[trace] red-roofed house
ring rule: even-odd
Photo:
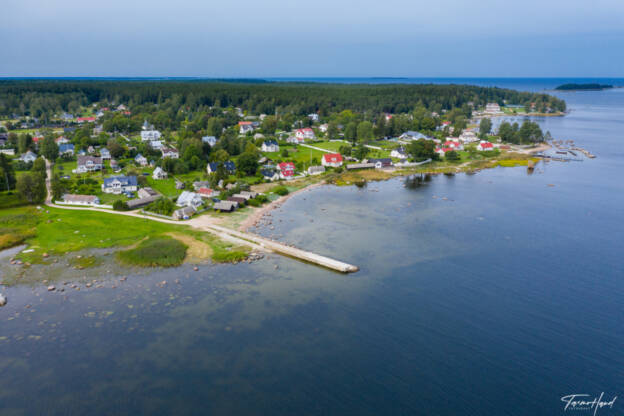
[[[335,167],[339,167],[343,165],[343,159],[340,153],[334,153],[332,154],[324,154],[321,162],[323,166]]]
[[[481,141],[477,146],[477,150],[480,151],[490,151],[494,149],[494,147],[492,143],[485,141]]]
[[[250,121],[239,121],[238,126],[239,124],[239,130],[240,134],[245,134],[248,132],[252,132],[254,129],[253,123]]]
[[[202,187],[196,192],[203,198],[210,198],[213,194],[213,190],[209,188],[203,187]]]
[[[447,140],[444,144],[445,147],[449,147],[454,149],[455,150],[463,150],[463,145],[457,138],[456,140],[450,139],[452,140]]]
[[[36,144],[38,144],[44,140],[44,137],[43,136],[40,136],[36,137],[32,137],[32,142]]]
[[[79,123],[90,122],[95,122],[96,118],[97,117],[80,117],[75,120]]]
[[[58,145],[65,144],[69,143],[70,142],[66,137],[62,136],[61,136],[57,138],[56,137],[55,141]]]
[[[295,166],[293,162],[283,162],[278,164],[278,167],[280,171],[280,178],[283,179],[290,179],[294,176],[295,170]]]
[[[298,129],[295,134],[298,139],[304,139],[302,140],[309,139],[315,139],[315,134],[314,132],[311,128],[307,127],[309,128]]]
[[[442,157],[444,157],[447,152],[455,150],[455,149],[448,147],[441,148],[437,147],[435,151],[437,153]]]

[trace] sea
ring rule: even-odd
[[[569,79],[308,79],[280,79],[281,81],[368,83],[397,82],[465,83],[552,93],[566,100],[570,112],[563,117],[533,118],[557,139],[572,140],[598,157],[581,161],[539,163],[532,173],[524,167],[491,169],[472,174],[403,177],[361,186],[323,186],[297,194],[272,213],[271,225],[260,226],[254,231],[361,267],[356,274],[341,274],[273,254],[251,264],[190,266],[129,273],[125,281],[116,273],[100,278],[104,287],[50,292],[41,284],[0,288],[10,302],[0,309],[0,415],[602,415],[622,415],[624,410],[624,89],[553,93],[553,88]],[[572,406],[570,396],[588,401],[601,397],[612,404],[586,410]],[[586,80],[624,86],[624,79]]]

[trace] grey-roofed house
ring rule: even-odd
[[[165,171],[160,167],[156,167],[152,173],[152,178],[155,180],[160,180],[167,179],[168,175],[166,171]]]
[[[90,206],[95,205],[99,205],[100,201],[98,197],[93,195],[89,195],[67,194],[63,194],[62,199],[64,204],[79,205],[85,205]]]
[[[156,191],[150,187],[145,187],[138,190],[137,194],[139,198],[143,198],[156,196],[160,196],[159,192]]]
[[[195,214],[196,210],[193,206],[188,206],[181,208],[173,212],[173,218],[177,220],[189,219],[190,218]]]
[[[102,191],[106,193],[116,194],[120,194],[126,192],[134,192],[138,190],[138,182],[136,176],[113,176],[115,177],[105,178],[102,187]]]
[[[202,137],[202,142],[205,143],[209,144],[212,147],[216,145],[217,141],[216,137],[214,136],[206,136]]]
[[[179,206],[192,206],[196,208],[202,205],[203,201],[200,195],[194,192],[188,191],[183,191],[177,199],[176,204]]]
[[[219,201],[213,205],[213,209],[218,211],[225,212],[230,212],[234,210],[238,207],[238,203],[237,203],[233,201]]]
[[[265,180],[274,181],[279,180],[280,177],[278,172],[272,169],[264,169],[260,171],[262,175]]]
[[[346,167],[347,170],[368,169],[372,169],[375,168],[375,164],[373,163],[356,163],[354,164],[347,164]]]
[[[76,173],[83,173],[97,171],[101,170],[103,166],[102,163],[102,158],[93,156],[82,155],[78,157]]]
[[[100,155],[103,160],[109,160],[111,159],[111,155],[109,150],[107,148],[103,148],[101,149],[100,150]]]
[[[398,138],[405,140],[429,139],[429,137],[419,132],[413,131],[408,131],[404,133]]]
[[[235,172],[235,166],[234,162],[230,161],[225,161],[227,162],[223,162],[223,164],[227,172],[231,174]],[[214,163],[209,163],[207,166],[207,172],[208,174],[216,172],[219,164],[219,162],[212,162]]]
[[[27,163],[31,163],[33,162],[37,159],[37,155],[31,151],[30,150],[20,156],[19,159],[21,161]]]
[[[311,175],[316,175],[324,173],[326,170],[324,166],[310,166],[307,171],[308,174]]]
[[[378,169],[392,166],[392,159],[390,158],[370,158],[372,159],[368,159],[368,163],[372,163],[374,164],[376,169]]]
[[[262,143],[261,150],[264,152],[278,152],[279,150],[279,146],[276,140],[266,140]]]

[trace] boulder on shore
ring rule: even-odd
[[[7,301],[7,299],[4,295],[0,294],[0,307],[6,305]]]

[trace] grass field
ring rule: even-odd
[[[117,252],[116,255],[117,260],[124,264],[145,267],[171,267],[180,265],[185,259],[188,246],[176,239],[167,236],[151,237],[139,243],[137,247]]]
[[[285,161],[300,162],[309,165],[311,160],[316,159],[316,164],[320,163],[320,161],[324,152],[300,146],[286,145],[288,146],[280,146],[280,152],[263,153],[263,155],[274,161],[279,160]],[[288,158],[281,155],[283,149],[287,149],[289,153]]]

